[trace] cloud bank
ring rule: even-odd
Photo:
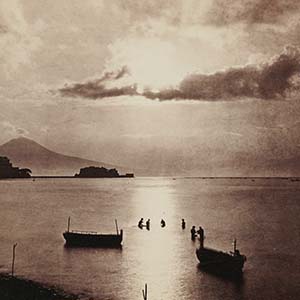
[[[124,77],[130,73],[126,67],[122,67],[121,69],[116,71],[110,72],[106,72],[101,78],[83,83],[78,83],[68,86],[68,85],[59,90],[63,96],[76,97],[81,97],[85,98],[96,99],[110,97],[115,97],[125,95],[137,95],[137,89],[135,85],[129,85],[118,87],[117,86],[113,87],[108,87],[112,82],[116,82]]]
[[[119,80],[126,76],[130,76],[130,72],[125,67],[115,72],[107,72],[99,79],[66,86],[59,90],[63,96],[97,99],[108,97],[142,95],[149,99],[168,100],[178,99],[191,100],[221,101],[247,98],[268,99],[284,98],[299,90],[300,84],[300,51],[298,47],[288,46],[280,54],[274,57],[269,61],[259,65],[246,65],[241,67],[231,68],[211,74],[189,74],[181,81],[177,87],[165,89],[154,92],[149,89],[139,93],[136,84],[122,86],[118,86]]]

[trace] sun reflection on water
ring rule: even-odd
[[[136,281],[135,285],[142,288],[146,282],[148,286],[149,299],[172,299],[172,290],[174,290],[175,276],[174,277],[176,262],[176,258],[174,254],[174,250],[177,246],[174,236],[174,226],[176,222],[175,214],[175,208],[176,202],[173,193],[173,186],[171,181],[166,179],[162,184],[161,180],[156,184],[138,187],[132,201],[135,201],[135,214],[144,218],[144,223],[149,217],[150,221],[150,230],[137,228],[134,236],[135,240],[130,242],[135,243],[135,267]],[[162,228],[160,222],[163,218],[166,222],[166,227]]]

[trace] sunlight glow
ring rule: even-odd
[[[146,88],[155,91],[155,89],[168,88],[166,87],[177,85],[190,70],[189,66],[181,61],[181,57],[175,44],[156,38],[150,38],[148,39],[144,39],[132,40],[115,45],[112,50],[114,53],[113,55],[114,63],[117,67],[121,65],[125,65],[129,68],[133,82],[138,84],[139,92]],[[111,67],[111,62],[108,63]]]
[[[141,275],[137,279],[137,286],[143,286],[144,282],[148,283],[151,295],[151,299],[174,299],[171,294],[176,290],[174,284],[174,274],[175,270],[171,272],[172,266],[178,265],[172,252],[175,247],[175,240],[171,231],[176,224],[173,223],[175,210],[174,206],[175,202],[172,195],[173,190],[171,181],[167,179],[161,184],[160,180],[153,181],[152,186],[141,186],[136,190],[137,192],[132,200],[136,203],[136,214],[144,218],[145,222],[149,217],[151,221],[150,232],[145,229],[137,231],[135,243],[136,263],[136,273]],[[165,228],[160,228],[160,221],[162,217],[168,223]],[[166,294],[171,295],[170,297],[166,298]]]
[[[172,196],[172,182],[168,179],[165,180],[165,185],[158,185],[156,181],[153,181],[153,185],[150,190],[150,188],[141,186],[142,187],[137,188],[137,192],[134,197],[134,201],[136,201],[136,215],[141,216],[145,215],[158,224],[161,218],[165,218],[172,219],[172,215],[174,211],[173,207],[174,203]]]

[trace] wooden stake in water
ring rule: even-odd
[[[12,272],[11,270],[12,276],[14,276],[14,272],[15,258],[15,249],[17,245],[17,244],[16,242],[13,246],[13,250],[12,265]]]
[[[145,285],[145,289],[142,290],[143,298],[143,300],[147,300],[147,282]]]

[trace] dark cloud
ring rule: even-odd
[[[189,75],[182,80],[177,89],[169,89],[154,93],[149,91],[145,92],[145,96],[152,99],[168,100],[173,99],[215,100],[232,100],[238,98],[249,98],[272,99],[285,96],[299,84],[299,80],[292,80],[294,76],[298,75],[300,71],[300,53],[297,47],[286,47],[284,51],[279,55],[273,58],[270,62],[256,66],[246,66],[238,68],[234,68],[208,75],[200,74],[193,74]]]
[[[80,97],[94,99],[109,97],[115,97],[125,95],[137,95],[136,89],[137,89],[135,85],[130,85],[119,87],[108,87],[108,83],[109,84],[113,83],[129,74],[128,68],[124,67],[119,70],[115,72],[107,72],[99,79],[94,80],[83,83],[77,83],[72,85],[68,85],[59,90],[63,96]]]
[[[230,0],[226,1],[220,0],[214,0],[211,8],[207,16],[207,21],[215,25],[221,26],[239,22],[251,24],[258,23],[274,23],[278,22],[280,18],[286,15],[294,12],[300,9],[300,2],[293,0]]]
[[[103,82],[115,80],[122,78],[125,76],[130,74],[128,68],[125,66],[122,67],[122,68],[116,71],[106,72],[103,75],[100,79],[94,81],[95,84],[99,84]]]
[[[248,65],[237,68],[232,68],[212,74],[191,74],[185,77],[176,88],[170,88],[154,92],[150,90],[146,90],[139,94],[151,99],[168,100],[181,99],[216,101],[231,100],[245,98],[269,99],[282,98],[288,95],[293,91],[299,91],[300,81],[300,51],[297,47],[287,46],[280,55],[273,57],[270,61],[260,65]],[[138,95],[137,86],[133,85],[120,87],[107,87],[108,83],[111,86],[129,73],[125,67],[118,71],[105,73],[100,79],[83,83],[79,83],[59,89],[62,95],[74,97],[78,96],[93,99],[126,95]]]
[[[92,83],[94,82],[90,82],[88,83],[80,84],[76,84],[70,87],[67,87],[60,90],[63,96],[80,97],[94,99],[104,98],[109,97],[115,97],[125,95],[135,95],[137,94],[135,86],[128,86],[117,88],[107,88],[106,89],[104,85],[99,85]]]

